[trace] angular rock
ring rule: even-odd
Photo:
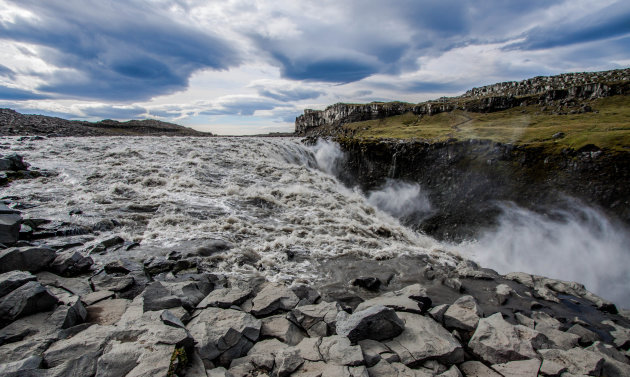
[[[499,364],[519,360],[535,359],[537,355],[532,344],[544,341],[541,334],[527,327],[519,325],[514,326],[505,321],[500,312],[488,317],[480,320],[476,330],[469,342],[468,346],[477,356],[489,363],[494,364]]]
[[[564,350],[568,350],[578,345],[579,336],[571,333],[565,332],[551,328],[542,327],[538,326],[538,331],[544,335],[548,339],[550,348],[555,348]]]
[[[404,331],[398,337],[384,343],[399,356],[402,363],[411,367],[422,364],[425,360],[434,359],[441,363],[448,365],[455,364],[463,361],[464,357],[464,352],[462,347],[458,341],[445,329],[433,320],[429,318],[416,314],[400,312],[396,314],[403,320],[405,327]]]
[[[320,298],[320,294],[316,290],[309,286],[304,284],[300,284],[291,287],[291,289],[296,295],[300,300],[298,306],[315,304]]]
[[[288,376],[297,369],[304,363],[304,359],[299,355],[299,351],[294,349],[292,350],[285,350],[280,352],[275,355],[275,360],[274,375],[280,377],[284,377]]]
[[[588,351],[578,347],[570,350],[544,349],[538,351],[543,358],[543,364],[548,361],[550,361],[566,367],[569,373],[581,375],[601,375],[604,363],[604,357],[596,353]]]
[[[100,273],[100,274],[93,276],[90,281],[95,291],[103,291],[107,290],[116,292],[120,292],[125,290],[131,288],[134,283],[134,278],[130,276],[118,276],[110,274]]]
[[[434,374],[424,373],[423,371],[412,369],[401,363],[396,362],[390,363],[384,360],[380,360],[377,364],[373,366],[368,368],[368,375],[372,377],[428,377]]]
[[[615,329],[609,333],[613,337],[615,346],[622,349],[626,349],[630,348],[630,329],[624,327],[617,324],[610,320],[602,321],[602,324],[609,325]]]
[[[94,361],[94,369],[96,366],[96,361],[101,354],[107,342],[111,337],[114,329],[109,326],[104,326],[94,325],[68,339],[63,339],[56,342],[49,347],[43,354],[44,361],[48,367],[55,367],[60,365],[69,360],[77,359],[83,356],[90,356]]]
[[[290,346],[275,339],[266,339],[268,340],[257,341],[254,345],[247,353],[248,356],[255,355],[264,354],[268,354],[275,355],[279,352],[291,348]],[[296,347],[294,348],[300,350],[300,348]]]
[[[320,336],[324,337],[333,334],[335,330],[337,314],[341,311],[341,307],[336,302],[320,302],[319,304],[313,305],[305,305],[293,309],[289,315],[289,319],[300,326],[312,337]]]
[[[443,323],[443,319],[444,313],[448,310],[449,306],[448,304],[443,304],[437,306],[430,309],[428,313],[431,317],[439,323]]]
[[[34,355],[23,359],[8,363],[0,364],[0,375],[5,377],[9,376],[13,376],[28,375],[29,371],[33,371],[39,368],[42,362],[42,357]]]
[[[501,364],[495,364],[490,367],[505,377],[537,377],[541,365],[541,361],[537,359],[531,359],[529,360],[514,361],[510,362]]]
[[[319,345],[323,339],[320,336],[315,338],[305,338],[297,345],[294,347],[300,351],[300,355],[306,360],[311,361],[323,361],[322,356],[319,351]]]
[[[515,312],[515,317],[519,324],[533,329],[535,328],[535,324],[534,320],[519,312],[517,312],[516,314]]]
[[[272,314],[278,311],[288,311],[294,308],[300,300],[292,290],[280,284],[270,283],[266,283],[263,288],[252,300],[253,304],[250,312],[256,316],[264,316]]]
[[[580,324],[576,324],[567,330],[567,333],[576,334],[579,338],[578,342],[579,342],[580,346],[584,347],[588,346],[601,339],[600,338],[599,335],[587,329]]]
[[[57,307],[49,319],[50,322],[55,324],[56,327],[62,329],[66,329],[82,323],[87,319],[87,311],[78,297],[74,295],[74,300],[65,305],[61,305]]]
[[[590,346],[586,348],[586,350],[604,355],[617,361],[623,362],[624,363],[628,363],[628,360],[624,354],[616,349],[614,346],[607,344],[603,343],[600,341],[596,341]]]
[[[146,273],[151,276],[157,275],[161,273],[171,271],[175,265],[175,262],[167,259],[164,257],[154,257],[144,262],[144,268]]]
[[[374,340],[367,339],[358,342],[358,344],[361,348],[364,360],[367,366],[369,367],[373,366],[378,363],[381,359],[383,354],[388,354],[393,352],[384,344]]]
[[[91,305],[86,308],[87,314],[86,322],[105,326],[114,324],[119,321],[129,305],[130,301],[125,299],[108,299]]]
[[[16,319],[27,315],[50,310],[58,303],[57,298],[38,282],[34,281],[29,281],[3,297],[0,301],[0,325],[4,325]]]
[[[226,241],[217,239],[218,240],[209,240],[205,242],[204,246],[198,248],[195,253],[200,256],[206,257],[211,256],[217,253],[228,250],[233,246]]]
[[[368,339],[379,340],[391,339],[401,334],[405,327],[403,321],[399,318],[394,310],[390,308],[382,306],[373,306],[368,309],[356,312],[348,316],[337,316],[336,330],[337,334],[348,337],[351,341],[355,343],[360,340]],[[345,312],[340,312],[340,314],[345,314]]]
[[[262,319],[261,337],[274,337],[290,345],[296,345],[301,342],[305,335],[299,327],[287,319],[285,315],[278,315],[269,317]]]
[[[448,328],[453,328],[466,331],[471,331],[475,329],[480,318],[483,314],[482,310],[473,296],[467,295],[459,298],[451,305],[447,309],[443,316],[444,320],[444,325]]]
[[[478,361],[467,361],[459,365],[460,371],[467,377],[503,377],[498,373],[489,368],[482,363]]]
[[[28,272],[22,271],[11,271],[0,274],[0,298],[6,295],[14,290],[30,281],[35,281],[36,277]]]
[[[87,306],[89,306],[96,303],[107,299],[115,297],[115,293],[116,292],[104,290],[106,291],[98,291],[90,293],[86,295],[81,298],[82,302]]]
[[[364,364],[363,355],[359,346],[352,346],[350,341],[346,336],[334,335],[333,336],[322,338],[321,342],[318,346],[319,352],[326,363],[347,366],[356,366]]]
[[[424,308],[422,304],[417,301],[411,299],[400,295],[395,295],[386,293],[386,294],[365,301],[359,304],[355,310],[358,312],[376,306],[385,306],[391,308],[396,311],[401,311],[421,314]]]
[[[55,259],[56,255],[55,250],[47,247],[28,247],[24,248],[11,248],[0,251],[0,272],[7,272],[17,270],[33,272],[39,271],[48,267],[51,262]]]
[[[21,225],[22,217],[17,213],[0,213],[0,243],[9,245],[13,244],[19,240],[19,236]],[[5,272],[10,270],[4,269],[0,269],[0,272]]]
[[[160,315],[160,319],[161,319],[163,323],[169,326],[177,327],[181,328],[185,328],[185,326],[178,317],[174,315],[171,311],[167,310],[164,310]]]
[[[242,304],[251,294],[251,290],[246,290],[236,287],[231,288],[221,288],[211,292],[197,305],[197,309],[204,309],[210,307],[228,308]]]
[[[360,287],[365,289],[371,291],[375,292],[378,291],[381,285],[381,281],[378,278],[374,277],[360,277],[352,280],[351,285]]]
[[[112,341],[104,351],[103,355],[98,359],[96,377],[125,376],[138,365],[138,360],[142,354],[141,350],[135,342],[126,342]]]
[[[71,293],[74,295],[83,297],[92,292],[89,282],[84,278],[72,278],[62,277],[47,271],[43,271],[36,274],[38,282],[46,286],[51,286],[59,288]]]
[[[567,372],[567,367],[563,365],[550,360],[542,360],[542,363],[539,372],[541,374],[544,376],[550,376],[554,377],[561,376],[565,372]]]
[[[499,284],[495,289],[495,294],[496,292],[497,299],[500,305],[503,305],[514,292],[514,291],[509,285],[505,284]]]
[[[145,312],[150,311],[158,311],[181,306],[181,300],[177,296],[171,295],[169,291],[159,282],[153,282],[147,286],[142,294],[143,300],[143,309]]]
[[[295,377],[369,377],[367,370],[364,366],[351,367],[333,364],[329,364],[322,362],[315,362],[305,361],[303,365],[291,375]]]
[[[532,312],[531,317],[534,321],[536,330],[540,331],[541,329],[548,328],[559,330],[562,326],[561,322],[544,312],[536,311],[537,312]]]
[[[89,271],[94,262],[92,258],[83,256],[79,251],[67,251],[60,254],[58,254],[51,264],[50,269],[54,272],[63,276],[75,276],[85,272]]]
[[[196,348],[205,365],[221,356],[226,355],[219,361],[224,365],[229,365],[230,360],[246,355],[259,336],[262,323],[250,314],[230,309],[206,308],[190,321],[187,327],[191,334],[197,342]]]
[[[173,295],[177,296],[181,301],[184,307],[192,311],[210,292],[211,288],[206,290],[204,285],[194,281],[186,281],[184,282],[162,282],[163,286]]]

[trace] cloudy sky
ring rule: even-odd
[[[630,2],[626,0],[557,0],[391,0],[225,0],[219,1],[181,0],[0,0],[0,106],[26,112],[89,120],[155,118],[222,134],[243,134],[293,130],[294,119],[305,108],[321,109],[336,102],[362,102],[397,100],[418,102],[446,95],[457,95],[474,86],[572,71],[591,71],[630,67]]]

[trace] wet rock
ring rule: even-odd
[[[364,301],[357,306],[356,311],[360,311],[379,305],[389,307],[397,311],[411,312],[420,314],[427,310],[431,304],[431,300],[426,296],[426,291],[421,288],[415,289],[420,285],[416,285],[417,287],[411,286],[401,290],[393,292],[388,292],[380,296]]]
[[[16,319],[27,315],[50,310],[58,303],[57,298],[50,293],[47,289],[38,282],[34,281],[29,281],[3,297],[0,301],[0,326],[8,323]]]
[[[499,372],[502,376],[507,377],[537,377],[541,365],[541,361],[537,359],[532,359],[528,360],[514,361],[510,362],[501,364],[495,364],[491,366],[495,371]]]
[[[581,348],[576,348],[569,350],[545,349],[538,350],[543,359],[543,365],[549,361],[560,365],[566,368],[569,373],[581,375],[601,375],[604,363],[604,357],[596,353],[585,350]]]
[[[22,218],[18,213],[0,213],[0,243],[9,245],[13,244],[17,242],[19,238]]]
[[[304,284],[299,284],[301,285],[296,285],[291,287],[291,289],[300,300],[297,306],[308,305],[315,304],[320,298],[320,294],[316,290],[309,286]]]
[[[333,336],[322,338],[321,342],[318,346],[319,352],[326,363],[349,366],[356,366],[364,364],[363,355],[359,346],[352,346],[350,339],[344,336],[334,335]]]
[[[617,324],[610,320],[602,321],[602,324],[609,325],[615,329],[609,333],[613,337],[615,346],[622,349],[628,349],[630,346],[630,329],[624,327]]]
[[[28,371],[33,371],[39,368],[42,362],[42,357],[34,355],[23,359],[8,363],[0,364],[0,375],[7,377],[13,376],[28,375]]]
[[[592,331],[591,331],[579,324],[576,324],[567,330],[567,333],[575,334],[579,337],[578,341],[580,346],[584,347],[588,346],[601,339],[598,335]]]
[[[55,250],[47,247],[27,247],[23,248],[11,248],[0,251],[0,272],[5,272],[17,270],[33,272],[39,271],[48,267],[51,262],[55,259],[56,255]]]
[[[263,337],[274,337],[290,345],[296,345],[300,343],[305,336],[305,335],[299,327],[287,319],[285,315],[278,315],[262,319],[262,324],[260,336]]]
[[[87,314],[86,322],[104,326],[107,325],[112,325],[118,322],[126,311],[131,301],[124,299],[108,299],[91,305],[86,308]]]
[[[445,329],[433,320],[429,318],[415,314],[401,312],[396,314],[403,320],[405,326],[404,331],[397,337],[385,343],[391,350],[398,354],[402,363],[409,366],[414,366],[422,364],[425,360],[434,359],[446,365],[456,364],[463,361],[464,357],[464,352],[459,342]]]
[[[142,294],[143,300],[143,309],[145,312],[150,311],[157,311],[181,306],[181,300],[177,296],[171,295],[169,291],[159,282],[153,282],[147,286]]]
[[[223,288],[217,289],[211,292],[197,305],[197,309],[204,309],[210,307],[228,308],[242,304],[251,294],[251,289],[243,289],[236,287],[231,288]]]
[[[169,260],[164,257],[153,257],[148,260],[144,262],[144,266],[145,272],[151,276],[157,275],[161,273],[171,271],[175,265],[175,261]]]
[[[81,299],[86,306],[89,306],[96,303],[107,299],[112,298],[115,296],[115,292],[106,290],[104,291],[98,291],[90,293],[82,297]]]
[[[482,363],[478,361],[467,361],[458,366],[460,370],[466,377],[503,377],[498,373],[486,366]]]
[[[532,343],[538,345],[545,342],[544,336],[533,329],[520,325],[515,326],[510,324],[503,319],[501,313],[496,313],[489,317],[480,320],[476,330],[473,335],[468,344],[469,348],[479,357],[489,363],[496,364],[505,363],[511,361],[531,359],[537,356]]]
[[[117,292],[123,291],[132,287],[134,283],[134,279],[130,276],[121,276],[110,274],[100,273],[90,278],[90,281],[95,291],[103,291],[107,290]]]
[[[197,343],[196,348],[205,365],[218,358],[221,365],[229,365],[231,360],[245,355],[259,336],[262,322],[251,315],[243,312],[230,309],[211,308],[200,311],[186,326]]]
[[[2,297],[14,290],[30,281],[35,281],[36,277],[28,272],[22,271],[11,271],[0,274],[0,297]]]
[[[451,305],[447,309],[443,316],[444,324],[447,328],[453,328],[466,331],[471,331],[475,329],[479,320],[483,315],[482,310],[473,296],[467,295],[459,298]]]
[[[353,343],[365,339],[382,340],[394,338],[400,334],[406,326],[393,309],[383,306],[374,306],[364,310],[358,311],[349,316],[344,312],[340,312],[337,317],[336,330],[337,334],[347,336]]]
[[[14,153],[4,156],[0,156],[0,171],[16,171],[27,170],[29,165],[23,161],[23,156]]]
[[[85,272],[89,271],[94,262],[92,258],[83,256],[79,251],[68,251],[57,255],[51,264],[49,269],[58,274],[64,276],[75,276]]]
[[[374,277],[359,277],[357,278],[352,280],[351,285],[360,287],[365,289],[371,291],[375,292],[378,291],[381,285],[381,281],[378,278]]]
[[[281,311],[288,311],[294,308],[298,304],[299,299],[292,290],[280,284],[270,283],[265,283],[262,289],[252,300],[253,305],[250,312],[256,316],[266,316]]]
[[[194,254],[205,257],[211,256],[217,253],[229,250],[232,247],[231,244],[223,240],[217,240],[210,240],[206,241],[204,245],[196,250]]]
[[[312,337],[320,336],[324,337],[333,334],[335,330],[337,314],[341,311],[341,307],[336,302],[322,302],[316,305],[307,305],[295,308],[291,312],[289,316],[290,320],[299,325]]]

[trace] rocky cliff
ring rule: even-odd
[[[630,93],[630,69],[588,73],[574,73],[548,77],[538,77],[518,82],[507,82],[471,89],[462,96],[435,100],[417,104],[397,102],[386,103],[352,104],[339,103],[328,107],[324,110],[305,110],[303,114],[295,119],[295,134],[302,136],[314,135],[321,136],[336,136],[345,131],[339,126],[354,122],[384,118],[411,112],[417,115],[433,115],[459,109],[472,112],[490,112],[504,110],[519,106],[535,104],[561,108],[571,107],[571,111],[585,111],[579,105],[579,100],[601,98],[614,95]]]
[[[189,128],[174,124],[151,119],[147,120],[132,120],[124,122],[120,122],[113,120],[105,120],[98,122],[72,121],[56,117],[37,115],[25,115],[10,109],[0,109],[0,135],[10,135],[73,136],[100,136],[133,135],[142,136],[146,135],[197,136],[212,136],[212,134],[197,131]]]

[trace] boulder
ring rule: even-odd
[[[549,348],[554,348],[566,350],[573,348],[578,345],[578,342],[580,338],[578,335],[558,330],[552,328],[540,327],[540,326],[536,329],[541,333],[548,339],[549,343]]]
[[[187,328],[197,343],[196,350],[206,365],[218,358],[221,365],[229,365],[231,360],[245,355],[259,336],[262,322],[251,315],[237,310],[214,308],[210,307],[203,310],[199,313],[188,323]]]
[[[322,302],[315,305],[305,305],[293,309],[289,315],[289,319],[303,328],[311,337],[332,335],[335,330],[337,314],[341,311],[341,307],[336,302]]]
[[[543,359],[543,364],[546,362],[552,362],[560,365],[566,368],[569,373],[580,375],[601,375],[605,361],[603,356],[593,352],[578,347],[568,350],[546,349],[538,350]]]
[[[79,251],[66,251],[56,256],[50,266],[50,270],[62,276],[75,276],[90,270],[90,269],[94,262],[92,258],[83,256]]]
[[[181,306],[181,300],[177,296],[171,295],[169,291],[159,282],[153,282],[147,286],[142,294],[143,300],[143,309],[145,312],[150,311],[158,311]]]
[[[531,313],[530,317],[534,320],[534,324],[535,324],[534,328],[539,331],[542,329],[549,328],[558,330],[562,327],[562,323],[545,312],[536,311]]]
[[[0,274],[0,297],[4,296],[21,286],[31,281],[35,281],[36,277],[28,272],[22,271],[11,271]]]
[[[13,321],[18,318],[31,314],[51,310],[58,302],[57,298],[38,282],[34,281],[29,281],[3,297],[0,301],[0,324],[6,325],[8,323]]]
[[[476,330],[473,335],[468,344],[469,348],[480,358],[491,364],[499,364],[519,360],[525,360],[537,357],[532,341],[537,345],[546,341],[543,335],[532,329],[521,325],[512,325],[505,321],[500,312],[488,317],[480,320]]]
[[[144,269],[147,274],[151,276],[157,275],[161,273],[171,271],[175,265],[175,261],[169,260],[167,258],[159,256],[160,257],[152,257],[144,262]]]
[[[365,301],[359,304],[355,310],[356,311],[361,311],[376,306],[385,306],[391,308],[396,311],[401,311],[422,314],[424,308],[422,304],[405,296],[387,293],[385,294]]]
[[[21,225],[22,217],[17,213],[0,213],[0,243],[9,245],[13,244],[19,240],[19,236]],[[9,271],[4,269],[0,269],[0,271]]]
[[[281,311],[288,311],[294,308],[300,300],[292,290],[283,285],[274,283],[265,283],[262,289],[252,300],[253,305],[250,312],[256,316],[266,316]]]
[[[449,365],[458,363],[464,361],[464,352],[462,347],[458,341],[445,329],[432,319],[417,314],[400,312],[396,314],[403,320],[405,326],[403,332],[395,338],[384,343],[399,356],[402,363],[411,367],[422,364],[425,360],[434,359],[444,364]]]
[[[612,327],[614,330],[610,331],[610,334],[613,338],[614,343],[617,348],[624,349],[628,349],[630,346],[630,329],[625,327],[621,326],[614,322],[609,320],[606,320],[601,323]]]
[[[94,291],[103,291],[107,290],[117,292],[123,291],[132,287],[134,283],[134,278],[128,275],[122,276],[114,275],[112,274],[100,273],[90,278],[91,283]]]
[[[58,306],[48,320],[58,328],[66,329],[82,323],[87,319],[87,312],[78,296],[74,296],[72,301],[67,303],[68,304]]]
[[[360,277],[356,278],[351,281],[351,285],[360,287],[365,289],[371,291],[375,292],[378,291],[381,285],[381,280],[375,277]]]
[[[356,366],[364,364],[363,355],[359,346],[352,346],[350,339],[344,336],[334,335],[333,336],[322,338],[321,342],[318,346],[319,352],[326,363],[348,366]]]
[[[211,292],[197,305],[197,309],[204,309],[210,307],[228,308],[242,304],[251,294],[251,289],[243,289],[236,287],[232,288],[223,288],[217,289]]]
[[[460,371],[467,377],[503,377],[498,373],[494,371],[482,363],[478,361],[467,361],[459,365]]]
[[[27,170],[29,165],[23,161],[23,156],[14,153],[4,156],[0,156],[0,171],[14,171]]]
[[[588,346],[601,339],[598,335],[592,331],[591,331],[579,324],[576,324],[567,330],[567,332],[578,336],[579,337],[578,342],[580,346],[584,347]]]
[[[397,315],[395,311],[391,308],[380,305],[371,307],[365,310],[358,311],[350,315],[341,311],[337,317],[336,330],[337,334],[348,337],[351,341],[355,343],[360,340],[366,339],[381,340],[390,339],[399,335],[405,327],[404,323]]]
[[[430,316],[436,321],[442,325],[444,317],[443,319],[444,313],[449,309],[447,308],[451,305],[446,304],[442,304],[432,308],[428,311],[429,316]]]
[[[181,328],[185,328],[185,326],[179,318],[169,310],[163,310],[160,315],[160,319],[161,319],[163,323],[169,326],[177,327]]]
[[[28,371],[38,370],[42,362],[41,356],[32,355],[26,358],[12,362],[8,363],[0,364],[0,375],[6,377],[13,376],[28,375]]]
[[[506,363],[500,364],[495,364],[490,367],[505,377],[537,377],[541,365],[541,361],[537,359],[526,360],[514,361]]]
[[[93,369],[96,369],[96,361],[101,354],[107,342],[113,334],[114,328],[110,326],[104,326],[94,325],[67,339],[60,340],[52,344],[43,354],[44,361],[49,368],[58,366],[69,360],[78,359],[82,357],[88,356],[93,359],[94,363]],[[90,374],[87,370],[85,373]]]
[[[496,286],[495,291],[499,305],[503,305],[514,292],[514,291],[509,285],[505,284],[500,284]]]
[[[274,337],[290,345],[296,345],[301,342],[305,335],[301,329],[295,324],[287,319],[285,315],[277,315],[275,316],[269,317],[262,319],[261,337]]]
[[[391,355],[395,355],[386,345],[380,342],[373,340],[368,339],[357,342],[361,348],[364,360],[367,366],[370,367],[375,365],[382,359],[387,359]]]
[[[364,366],[351,367],[333,364],[329,364],[322,362],[317,362],[305,361],[299,369],[291,375],[295,377],[369,377],[367,370]]]
[[[105,350],[102,356],[98,359],[96,377],[125,376],[138,365],[138,360],[142,354],[141,350],[135,342],[126,342],[112,341]]]
[[[291,289],[296,295],[300,300],[297,306],[308,305],[315,304],[320,298],[320,294],[316,290],[309,286],[304,284],[299,284],[291,287]]]
[[[452,305],[451,304],[443,315],[444,325],[448,328],[466,331],[473,331],[476,327],[479,320],[483,313],[475,298],[469,295],[459,297]]]
[[[211,292],[211,287],[209,287],[196,281],[172,282],[165,281],[161,283],[171,294],[177,296],[181,301],[184,307],[191,311]]]
[[[45,247],[29,247],[19,248],[11,248],[0,251],[0,272],[5,272],[17,270],[33,272],[39,271],[48,267],[51,262],[55,259],[56,254],[54,249]]]
[[[195,254],[201,256],[206,257],[214,255],[214,254],[228,250],[232,247],[230,243],[226,242],[227,241],[216,239],[218,240],[211,240],[205,241],[204,245],[198,248],[195,252]]]
[[[602,341],[597,341],[593,343],[593,344],[586,348],[586,350],[604,355],[617,361],[623,362],[624,363],[628,363],[629,361],[623,353],[617,350],[614,346],[607,344],[600,342]]]

